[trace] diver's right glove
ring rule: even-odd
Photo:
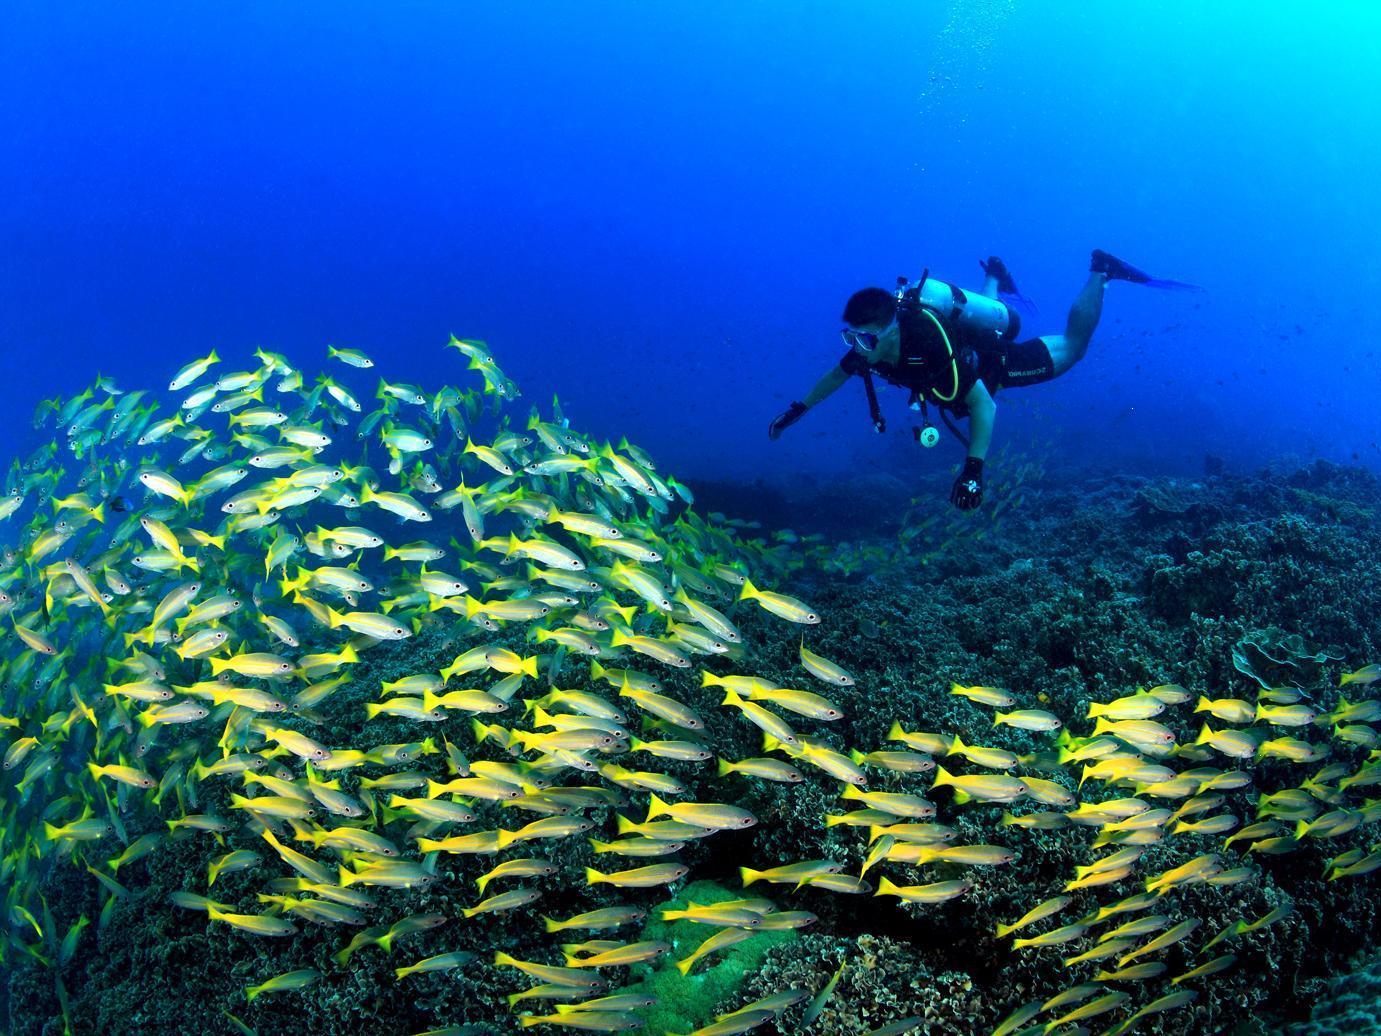
[[[768,435],[771,440],[776,440],[786,428],[795,423],[805,414],[808,408],[805,404],[799,401],[793,401],[786,411],[770,422]]]
[[[968,457],[952,488],[949,501],[962,511],[973,510],[981,504],[983,493],[983,459]]]

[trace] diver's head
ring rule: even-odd
[[[840,332],[848,346],[865,359],[872,360],[884,343],[897,333],[896,324],[897,300],[892,293],[880,288],[865,288],[853,294],[847,302],[842,318],[847,326]]]

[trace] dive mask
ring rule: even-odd
[[[844,338],[844,344],[853,349],[857,349],[861,352],[870,352],[877,348],[877,336],[871,332],[856,332],[848,327],[840,331],[840,337]]]
[[[871,332],[861,331],[846,328],[841,330],[841,336],[848,347],[866,358],[870,357],[876,352],[879,342],[879,335]]]

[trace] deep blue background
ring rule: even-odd
[[[437,350],[449,332],[486,338],[531,402],[559,393],[578,427],[634,439],[683,474],[781,475],[884,464],[855,383],[771,447],[764,425],[839,358],[838,313],[852,289],[921,270],[973,285],[979,257],[998,251],[1042,309],[1031,331],[1058,331],[1095,245],[1209,290],[1193,297],[1115,285],[1089,359],[1057,384],[1000,396],[998,442],[1050,445],[1073,466],[1199,472],[1206,450],[1248,466],[1288,456],[1377,462],[1378,125],[1381,21],[1370,4],[1167,3],[1134,13],[1126,4],[959,2],[955,3],[453,4],[446,3],[6,4],[0,21],[0,392],[7,454],[19,445],[39,397],[76,391],[99,370],[129,385],[164,385],[171,371],[214,345],[231,362],[261,343],[316,365],[328,342],[365,348],[391,378],[437,384],[453,360]],[[908,434],[896,393],[886,401],[899,437]],[[947,466],[957,457],[952,443],[926,459]]]

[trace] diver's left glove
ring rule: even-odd
[[[799,401],[793,401],[785,412],[774,419],[770,424],[768,433],[771,440],[776,440],[786,428],[795,423],[805,414],[808,408],[805,404]]]
[[[986,276],[993,278],[997,283],[997,289],[1000,294],[1009,295],[1015,295],[1019,294],[1017,287],[1011,274],[1003,261],[998,256],[990,256],[986,262],[980,260],[979,264]]]
[[[961,510],[966,511],[975,509],[981,504],[983,492],[983,462],[982,458],[968,457],[953,486],[949,501]]]

